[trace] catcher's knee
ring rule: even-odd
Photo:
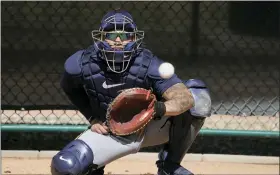
[[[196,117],[209,117],[211,114],[211,100],[210,93],[204,82],[198,79],[190,79],[184,82],[184,83],[189,89],[194,99],[195,106],[189,110],[191,114],[192,115]]]
[[[52,175],[77,175],[84,174],[88,171],[92,169],[93,161],[93,153],[89,146],[84,142],[80,140],[75,140],[71,142],[59,152],[52,158],[51,167],[51,171]]]

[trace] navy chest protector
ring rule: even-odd
[[[150,87],[146,79],[146,77],[151,60],[151,53],[145,50],[138,55],[133,61],[133,63],[129,66],[128,71],[121,74],[117,74],[110,71],[107,66],[106,62],[97,57],[100,57],[93,46],[85,50],[80,60],[80,65],[82,72],[82,79],[84,86],[84,88],[90,100],[91,105],[93,112],[96,116],[92,116],[102,121],[106,121],[105,120],[106,111],[108,106],[115,97],[119,94],[121,90],[135,87],[139,87],[147,89]]]

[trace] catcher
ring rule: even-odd
[[[210,116],[211,102],[208,90],[202,81],[193,79],[186,81],[181,81],[175,73],[170,79],[164,79],[159,76],[158,68],[162,61],[141,45],[144,37],[144,31],[139,31],[131,15],[125,11],[118,10],[107,13],[102,19],[99,30],[91,31],[94,43],[86,49],[77,51],[67,59],[64,66],[65,72],[60,85],[70,100],[92,125],[73,141],[67,145],[53,157],[51,164],[52,175],[103,175],[105,166],[109,163],[129,154],[137,153],[141,148],[158,145],[163,145],[158,157],[156,164],[158,168],[158,175],[191,175],[192,173],[180,165],[185,154],[192,144],[205,121],[206,117]]]

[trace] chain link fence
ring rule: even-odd
[[[278,67],[280,51],[279,6],[278,2],[186,2],[106,2],[40,1],[28,1],[22,2],[6,1],[1,3],[2,32],[1,37],[2,61],[1,92],[2,124],[42,124],[53,125],[57,124],[82,125],[87,124],[86,120],[71,104],[62,91],[59,85],[65,60],[76,51],[87,47],[92,43],[90,31],[97,28],[103,15],[109,10],[120,8],[128,10],[133,16],[140,29],[146,32],[144,41],[147,47],[162,59],[174,64],[178,75],[183,79],[196,78],[204,80],[210,89],[212,97],[212,117],[207,120],[203,128],[208,129],[260,130],[271,131],[279,131],[279,72]]]

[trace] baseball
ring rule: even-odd
[[[158,72],[159,70],[159,76],[160,74],[161,78],[168,79],[172,77],[174,73],[174,67],[171,63],[165,62],[166,63],[162,63],[159,67]]]

